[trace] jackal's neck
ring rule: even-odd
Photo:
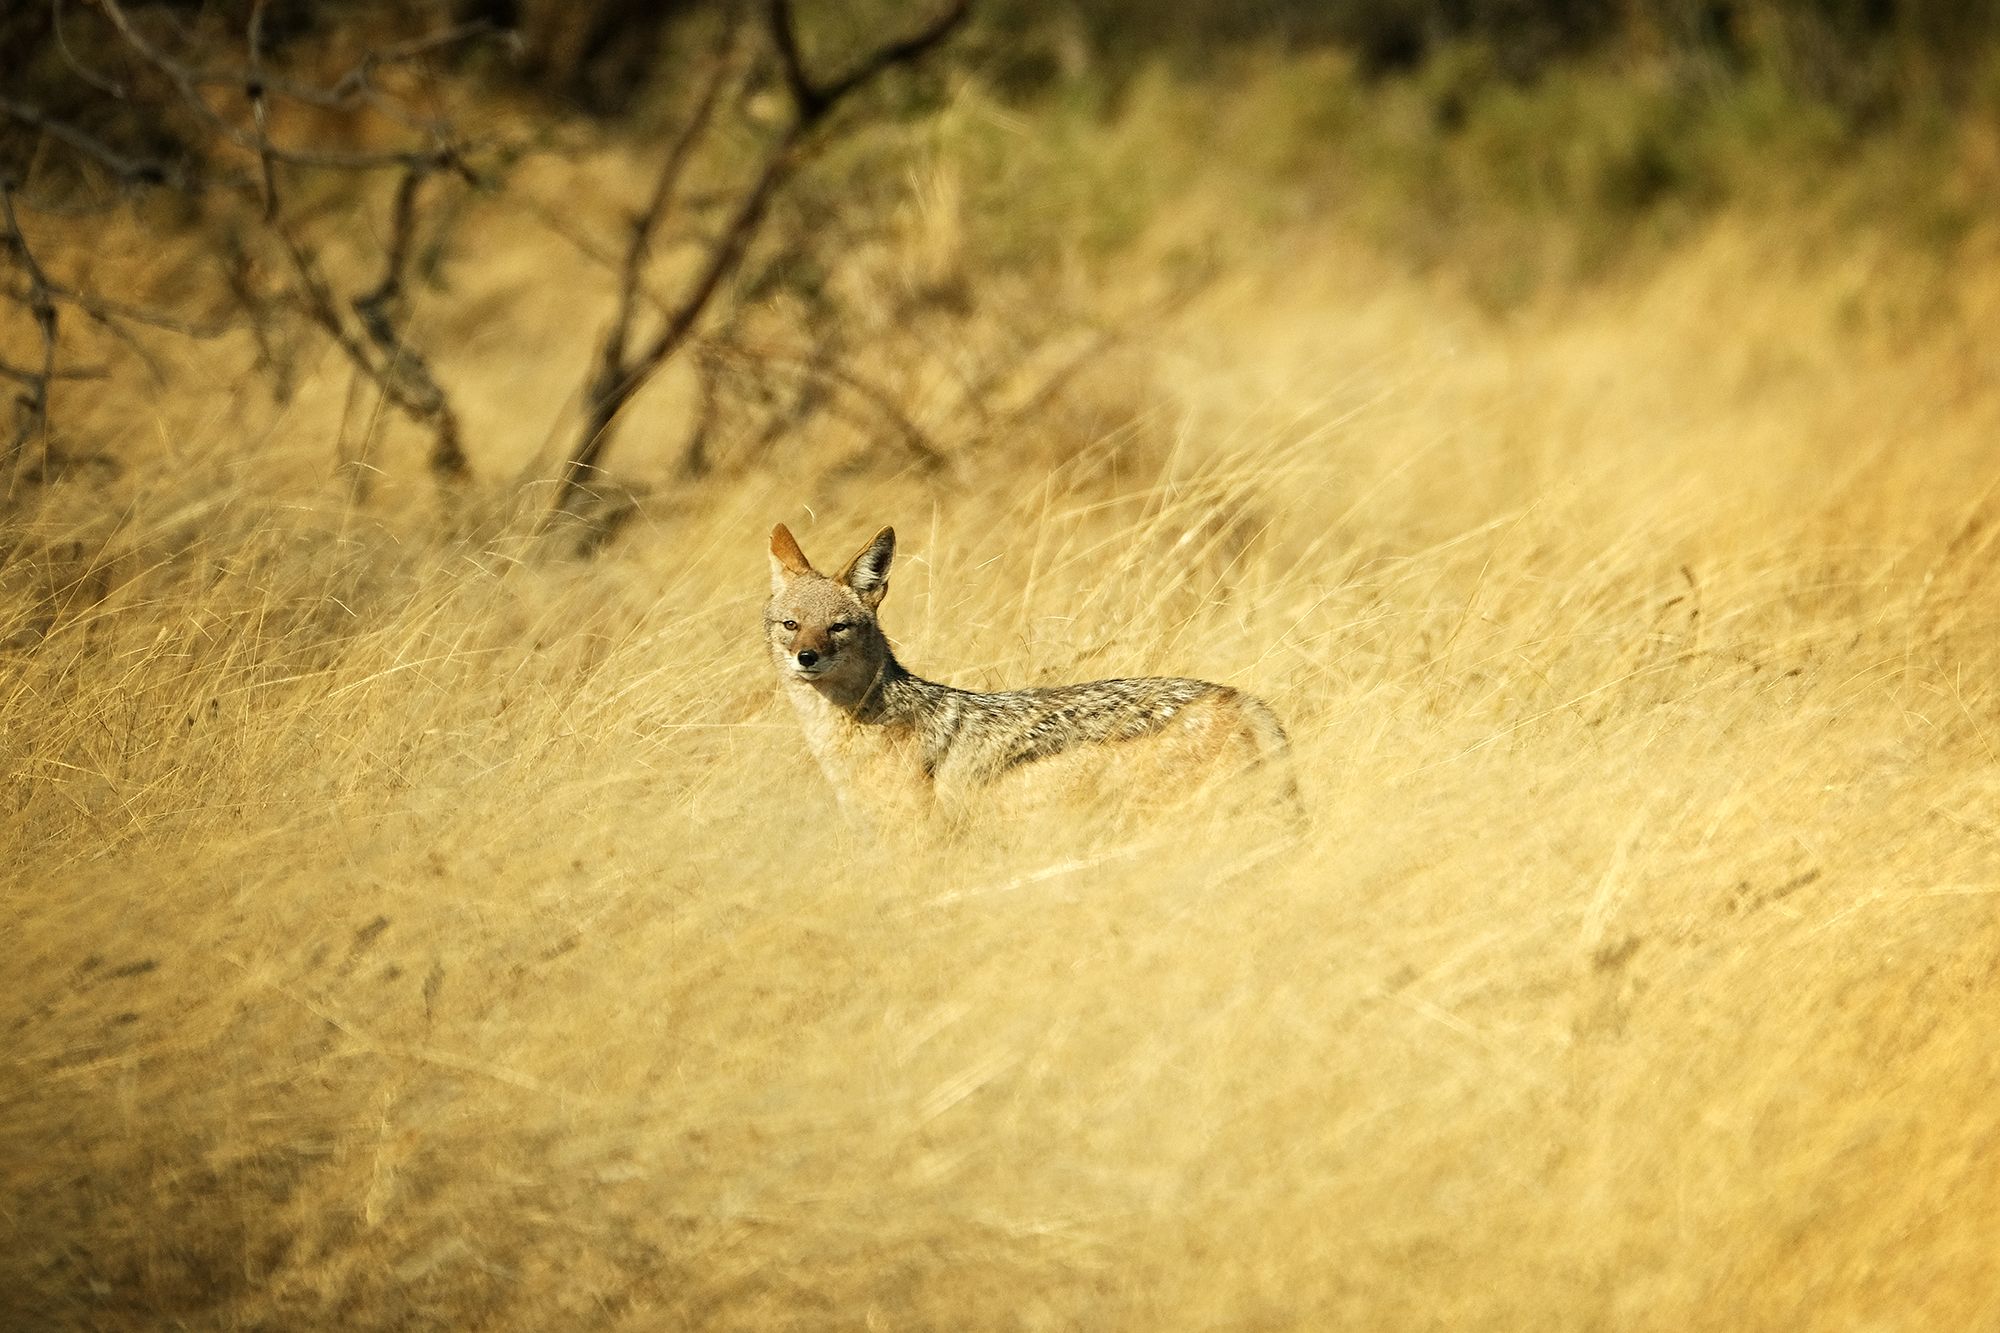
[[[949,688],[926,681],[909,672],[885,646],[880,668],[864,688],[851,696],[839,696],[802,681],[790,681],[787,686],[803,716],[815,716],[823,722],[837,722],[860,727],[896,729],[916,725],[926,706],[934,703],[934,696]]]
[[[912,725],[932,693],[943,688],[921,679],[904,668],[891,651],[885,649],[882,667],[869,687],[846,711],[853,722],[866,726],[904,727]]]

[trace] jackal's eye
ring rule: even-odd
[[[798,628],[798,621],[788,619],[782,622],[783,628],[788,631],[796,631]]]
[[[854,627],[848,622],[840,621],[842,622],[835,622],[829,625],[829,632],[833,634],[841,634],[850,630]]]

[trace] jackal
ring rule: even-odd
[[[916,677],[898,662],[878,621],[895,546],[894,529],[884,528],[833,578],[815,571],[782,523],[769,540],[772,596],[764,612],[771,655],[812,750],[845,810],[872,822],[1064,808],[1095,800],[1120,808],[1169,804],[1205,793],[1212,785],[1262,768],[1287,816],[1303,817],[1284,731],[1267,704],[1227,686],[1183,678],[1113,679],[1066,686],[985,693],[955,688]]]

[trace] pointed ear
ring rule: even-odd
[[[886,595],[889,570],[894,551],[895,539],[893,528],[885,527],[853,558],[839,579],[871,609],[877,607]]]
[[[770,556],[773,591],[781,591],[789,579],[812,572],[812,568],[788,528],[781,523],[774,527],[770,540]]]

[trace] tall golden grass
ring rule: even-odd
[[[414,442],[358,507],[333,463],[347,381],[329,360],[275,413],[235,395],[236,348],[193,359],[167,398],[79,384],[60,406],[134,460],[117,481],[84,470],[18,503],[0,584],[6,1078],[0,1081],[0,1316],[12,1327],[762,1327],[1973,1328],[2000,1320],[2000,1085],[1995,533],[2000,262],[1941,275],[1889,244],[1728,213],[1647,273],[1494,317],[1307,221],[1248,230],[1208,293],[1079,380],[1070,401],[937,479],[878,460],[829,467],[853,438],[819,426],[757,465],[663,490],[606,556],[579,564],[531,536],[500,482],[426,513]],[[884,617],[912,667],[975,687],[1153,672],[1223,678],[1268,696],[1292,729],[1315,826],[1302,844],[1248,840],[1226,825],[1039,849],[966,840],[913,859],[845,825],[771,688],[756,626],[767,527],[780,518],[829,552],[894,521],[904,547]],[[499,298],[462,327],[430,327],[487,477],[524,466],[577,381],[601,307],[515,325]],[[562,263],[496,222],[476,269],[503,296]],[[640,467],[672,395],[637,410],[623,459]]]

